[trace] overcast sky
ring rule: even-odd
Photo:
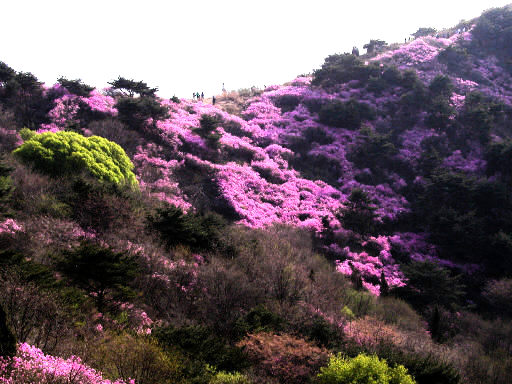
[[[221,92],[223,82],[228,90],[283,83],[319,67],[327,55],[350,51],[355,44],[363,52],[362,46],[372,38],[378,38],[389,42],[401,42],[420,27],[444,28],[453,26],[461,20],[476,17],[485,9],[506,5],[509,1],[490,0],[370,1],[316,0],[312,1],[290,0],[187,0],[175,1],[137,0],[90,0],[86,1],[68,0],[7,0],[1,2],[0,43],[0,59],[16,70],[30,72],[51,86],[60,75],[72,79],[79,78],[91,85],[102,88],[119,75],[147,82],[150,86],[160,88],[159,94],[164,97],[176,96],[191,98],[193,92],[204,92],[208,96]]]

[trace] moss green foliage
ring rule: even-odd
[[[36,169],[51,175],[72,175],[82,171],[86,171],[99,180],[119,184],[138,185],[133,170],[133,165],[122,148],[115,143],[98,136],[85,137],[77,133],[60,131],[56,133],[48,132],[34,135],[17,149],[13,153],[24,162],[32,164]]]
[[[221,371],[221,372],[216,373],[214,377],[209,381],[209,384],[251,384],[251,382],[246,375],[244,375],[238,372],[230,373]]]
[[[385,360],[381,360],[376,356],[369,356],[361,354],[353,359],[345,358],[340,355],[331,358],[327,367],[321,368],[321,372],[317,377],[318,384],[386,384],[416,384],[414,380],[408,373],[406,368],[402,365],[398,365],[392,368],[388,366]]]
[[[25,127],[21,129],[19,133],[21,137],[24,141],[28,141],[29,140],[37,134],[36,132],[26,127]]]
[[[9,327],[7,323],[6,314],[1,304],[0,307],[0,357],[10,357],[15,355],[16,351],[16,339],[14,335]]]

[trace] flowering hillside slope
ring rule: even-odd
[[[311,75],[302,75],[285,84],[218,95],[215,100],[162,99],[144,82],[118,77],[103,91],[64,77],[47,87],[29,73],[17,72],[0,61],[0,336],[0,382],[118,383],[309,382],[315,378],[329,353],[353,357],[361,353],[376,354],[394,366],[404,366],[419,383],[507,383],[511,366],[512,224],[512,7],[485,12],[481,17],[442,32],[420,27],[414,40],[388,46],[377,39],[377,52],[330,55]],[[98,145],[81,152],[76,143],[91,139]],[[27,147],[34,156],[20,156]]]
[[[78,128],[85,134],[106,135],[122,145],[129,139],[136,174],[142,189],[164,201],[188,211],[214,210],[238,223],[257,228],[280,223],[306,228],[320,234],[330,231],[342,237],[347,235],[340,216],[353,189],[363,189],[374,208],[376,224],[388,226],[411,214],[411,191],[423,187],[431,171],[425,168],[441,166],[445,169],[482,178],[486,170],[485,148],[489,140],[485,135],[496,135],[508,126],[497,122],[495,130],[479,134],[463,133],[465,121],[471,112],[465,97],[503,102],[501,109],[506,114],[511,100],[510,75],[498,65],[498,58],[467,53],[472,50],[472,30],[445,37],[425,36],[352,65],[353,75],[344,81],[318,84],[321,70],[312,77],[299,77],[286,85],[269,87],[248,102],[240,116],[232,115],[211,104],[194,100],[159,100],[160,105],[168,111],[167,116],[156,119],[149,117],[140,131],[127,136],[105,123],[93,123],[117,118],[116,93],[111,90],[102,93],[94,90],[87,96],[76,96],[59,84],[47,90],[55,95],[52,108],[48,113],[49,123],[41,124],[39,132]],[[391,256],[365,259],[374,269],[360,269],[362,255],[353,252],[338,239],[325,247],[345,262],[339,270],[350,275],[353,268],[362,272],[364,283],[377,293],[381,273],[392,287],[404,284],[398,267]],[[391,240],[405,235],[388,231],[381,233],[384,251]],[[463,69],[454,66],[452,56],[464,52],[467,62]],[[440,164],[427,166],[426,161],[433,150]],[[358,76],[365,70],[369,71],[369,76]],[[80,128],[89,120],[88,128]]]

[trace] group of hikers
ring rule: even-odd
[[[193,95],[193,100],[203,101],[204,99],[204,92],[201,92],[201,94],[198,92],[194,92]],[[216,100],[215,96],[212,96],[212,104],[215,105],[216,101]]]

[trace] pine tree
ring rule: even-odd
[[[7,323],[7,316],[1,304],[0,307],[0,357],[11,357],[15,355],[16,351],[16,339],[14,335],[9,327]]]

